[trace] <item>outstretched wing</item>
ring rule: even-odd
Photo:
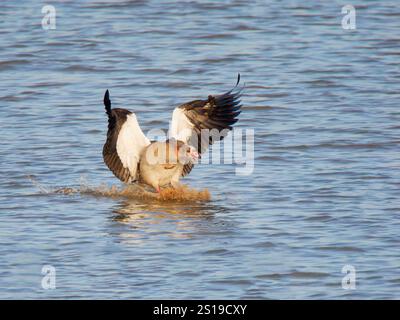
[[[103,157],[104,161],[110,170],[122,181],[128,183],[137,179],[137,171],[141,153],[150,143],[149,139],[144,135],[139,125],[135,114],[125,109],[115,108],[111,110],[111,103],[108,90],[107,90],[104,97],[104,103],[108,117],[108,128],[107,139],[103,149]]]
[[[214,96],[210,95],[207,100],[195,100],[181,105],[174,109],[169,133],[170,137],[184,142],[195,147],[200,154],[205,152],[211,143],[217,140],[222,140],[228,133],[232,129],[232,125],[238,121],[238,117],[241,111],[240,96],[241,98],[241,89],[237,89],[240,79],[239,73],[236,86],[231,90],[221,95]],[[185,165],[183,176],[189,173],[194,165]]]

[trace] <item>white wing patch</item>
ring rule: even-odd
[[[150,143],[149,139],[145,136],[140,127],[136,117],[133,113],[128,115],[125,123],[123,124],[118,136],[117,143],[116,147],[118,155],[124,167],[124,168],[128,168],[132,177],[136,177],[137,169],[141,154],[144,148],[148,146]]]
[[[192,135],[194,126],[186,116],[183,110],[178,107],[174,109],[171,122],[169,134],[170,138],[175,138],[176,140],[180,140],[186,143],[188,143],[190,138]]]

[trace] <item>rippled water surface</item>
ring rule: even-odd
[[[399,298],[400,274],[400,191],[400,93],[400,3],[396,1],[355,1],[357,30],[344,30],[341,26],[343,1],[72,1],[51,1],[57,10],[56,30],[43,30],[41,8],[47,1],[1,1],[0,6],[0,286],[0,298],[307,298]],[[103,91],[110,89],[114,105],[135,111],[145,132],[152,128],[167,128],[172,109],[180,103],[230,89],[235,83],[238,71],[246,85],[238,128],[255,129],[255,165],[253,174],[246,176],[235,175],[236,164],[198,165],[184,182],[193,188],[210,190],[211,202],[164,202],[87,193],[54,193],[57,188],[78,189],[84,177],[86,186],[122,187],[103,163],[101,152],[106,132],[106,119],[102,103]],[[43,265],[56,267],[56,290],[44,290],[41,285]],[[351,264],[356,270],[356,290],[342,289],[342,267]]]

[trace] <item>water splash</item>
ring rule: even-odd
[[[41,193],[50,194],[58,194],[71,195],[76,194],[96,196],[116,198],[124,198],[131,199],[163,201],[178,202],[183,202],[192,201],[199,202],[210,201],[211,197],[208,189],[196,190],[186,185],[182,185],[178,188],[168,188],[162,189],[160,193],[149,191],[143,186],[135,184],[131,185],[119,186],[114,185],[110,186],[104,184],[97,186],[92,186],[82,177],[80,181],[80,186],[76,188],[72,187],[63,187],[55,188],[45,187],[35,180],[33,177],[29,176],[29,179],[35,187],[39,189]]]
[[[87,194],[95,196],[116,197],[120,197],[132,199],[146,199],[144,200],[152,199],[160,201],[210,201],[210,196],[208,189],[200,190],[196,190],[184,185],[178,188],[168,188],[162,189],[160,193],[151,192],[139,185],[130,185],[121,187],[113,186],[101,185],[97,187],[81,186],[79,192],[82,194]]]

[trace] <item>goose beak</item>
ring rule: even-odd
[[[196,162],[197,162],[199,158],[199,154],[196,150],[192,150],[190,153],[190,155],[193,161]]]

